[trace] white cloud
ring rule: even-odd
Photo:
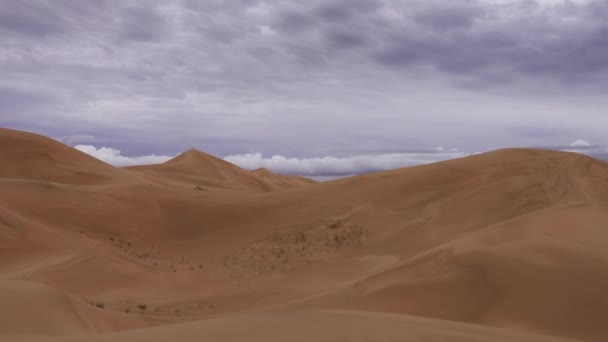
[[[583,140],[579,139],[570,144],[569,146],[574,147],[591,147],[592,145],[591,143],[585,140]]]
[[[608,159],[608,154],[606,154],[605,146],[595,145],[586,140],[579,139],[568,145],[554,148],[554,149],[565,152],[569,152],[582,154],[590,156],[596,158],[606,160]]]
[[[455,151],[451,152],[445,152],[437,150],[437,152],[423,153],[399,153],[372,155],[361,155],[345,157],[334,157],[330,156],[311,158],[289,158],[278,155],[267,158],[263,157],[261,153],[227,156],[225,160],[245,169],[252,170],[259,168],[266,168],[276,173],[313,176],[352,175],[393,169],[429,163],[466,156],[465,153]]]
[[[162,163],[172,158],[169,156],[160,156],[154,155],[130,157],[121,155],[121,151],[117,149],[106,147],[97,148],[97,147],[90,145],[78,145],[73,148],[75,148],[107,163],[116,166],[121,167],[139,165],[155,164]]]

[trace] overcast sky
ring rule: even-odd
[[[131,1],[107,0],[0,0],[0,126],[37,132],[55,138],[117,165],[160,162],[192,147],[224,158],[246,168],[268,167],[276,171],[312,175],[339,175],[374,171],[461,156],[503,147],[532,146],[574,150],[605,157],[608,146],[608,0],[315,0],[301,1],[213,0]]]

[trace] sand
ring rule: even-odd
[[[300,177],[278,175],[264,169],[250,172],[193,149],[164,164],[119,169],[50,139],[24,132],[0,129],[0,341],[164,341],[168,340],[269,341],[608,341],[608,327],[604,324],[608,311],[608,229],[608,164],[579,154],[529,149],[508,149],[444,162],[320,183]]]

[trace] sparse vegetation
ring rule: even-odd
[[[332,229],[337,229],[343,226],[343,222],[340,220],[335,220],[329,223],[329,228]]]
[[[104,309],[105,308],[105,304],[102,302],[100,302],[91,300],[87,302],[89,303],[89,304],[98,308]]]
[[[234,254],[226,256],[223,261],[224,266],[231,269],[233,276],[239,278],[249,278],[256,275],[273,272],[288,272],[302,265],[321,262],[331,255],[337,253],[344,248],[355,248],[361,246],[368,235],[368,230],[358,225],[341,220],[335,220],[312,226],[298,226],[289,228],[274,234],[267,239],[258,242]]]
[[[206,300],[201,300],[201,301],[183,304],[174,307],[170,310],[174,315],[178,316],[197,315],[212,314],[216,312],[216,305],[210,301]]]
[[[84,235],[100,240],[108,242],[126,256],[137,259],[146,264],[159,270],[168,270],[172,272],[184,271],[195,272],[204,268],[203,264],[198,263],[189,256],[169,256],[161,257],[161,254],[159,250],[155,248],[148,248],[136,246],[135,242],[130,242],[114,236],[106,236],[98,235],[97,237],[91,236],[86,231],[81,231]]]

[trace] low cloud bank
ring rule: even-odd
[[[130,157],[122,155],[120,150],[108,147],[102,147],[98,148],[91,145],[76,145],[75,148],[107,163],[116,166],[121,167],[152,164],[157,164],[165,162],[172,158],[171,156],[163,156],[153,155]]]
[[[596,156],[605,152],[605,148],[593,144],[587,140],[579,139],[566,146],[560,146],[550,147],[550,149],[559,150],[558,151],[579,153],[591,156]]]
[[[556,148],[561,151],[578,153],[587,155],[597,159],[608,160],[608,149],[599,145],[593,144],[587,140],[579,139],[567,146]]]
[[[568,146],[572,147],[592,147],[592,144],[586,140],[585,140],[580,139],[575,141]]]
[[[331,156],[308,158],[293,158],[277,155],[270,157],[265,157],[260,153],[226,156],[225,160],[247,170],[254,170],[260,168],[265,168],[277,173],[307,176],[312,177],[325,177],[329,179],[347,176],[387,170],[429,163],[466,156],[466,153],[455,150],[445,150],[441,148],[422,150],[414,152],[404,152],[369,154],[363,154],[340,157]],[[109,147],[99,147],[81,144],[73,147],[79,150],[112,165],[120,167],[163,163],[174,157],[153,155],[131,157],[122,155],[120,150]]]
[[[261,153],[227,156],[225,160],[247,170],[253,170],[259,168],[266,168],[277,173],[307,176],[340,176],[362,174],[372,172],[382,171],[411,166],[430,163],[454,158],[466,156],[464,152],[453,151],[447,152],[439,149],[433,152],[421,153],[397,153],[374,155],[360,155],[345,157],[334,157],[330,156],[311,158],[290,158],[278,155],[266,158]]]
[[[344,156],[331,156],[304,158],[287,157],[279,155],[266,157],[259,153],[244,154],[227,156],[223,159],[247,170],[254,170],[260,168],[265,168],[277,173],[304,176],[322,180],[382,171],[425,164],[463,157],[478,153],[468,153],[453,149],[448,150],[439,147],[434,149],[408,150],[391,152],[387,151],[379,152],[360,151],[356,154]],[[108,147],[98,147],[91,145],[76,145],[75,148],[94,157],[112,165],[121,167],[138,165],[157,164],[165,162],[174,157],[165,155],[127,156],[122,155],[120,150]],[[563,146],[543,147],[549,149],[579,153],[602,159],[608,159],[608,150],[582,139]]]

